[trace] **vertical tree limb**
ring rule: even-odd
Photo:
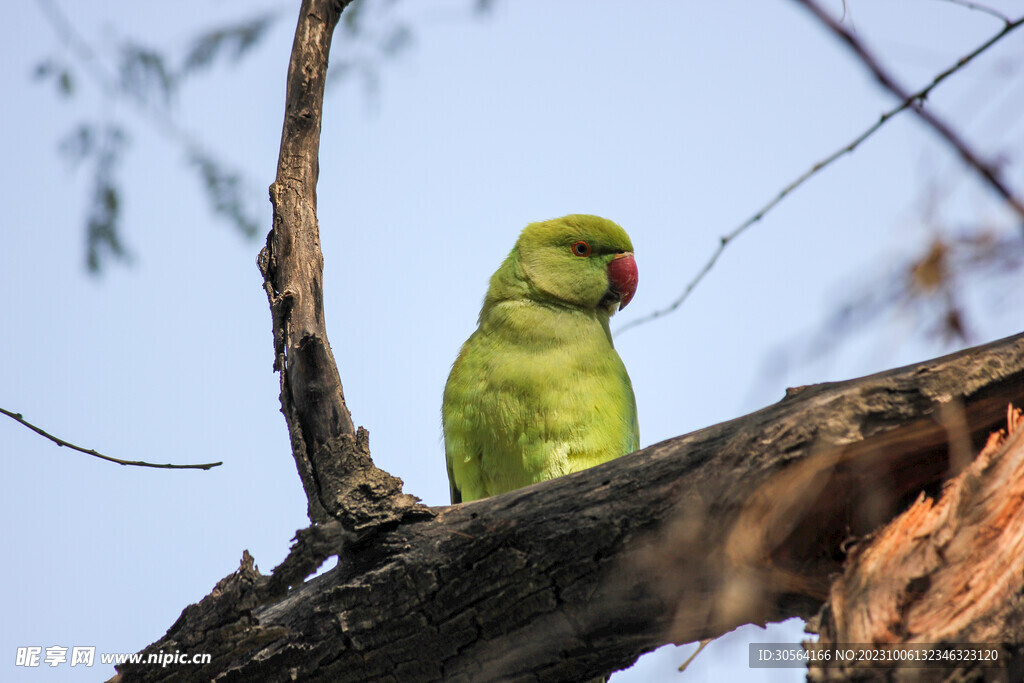
[[[281,404],[289,429],[293,453],[306,495],[310,520],[320,523],[336,517],[347,529],[366,530],[384,521],[395,520],[416,500],[401,493],[402,481],[376,468],[370,460],[367,431],[355,428],[345,401],[341,380],[327,336],[324,313],[323,264],[316,211],[320,137],[324,90],[332,34],[342,11],[351,0],[303,0],[288,71],[284,121],[276,181],[270,186],[274,223],[258,261],[272,313],[275,353],[274,369],[281,373]]]

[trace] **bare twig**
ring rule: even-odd
[[[698,647],[687,659],[683,664],[678,667],[678,672],[684,672],[687,668],[702,651],[706,646],[712,642],[716,638],[710,638],[701,640]]]
[[[0,407],[0,413],[11,418],[40,435],[62,447],[67,447],[80,452],[111,462],[125,466],[134,466],[167,469],[197,469],[208,470],[214,467],[222,465],[222,462],[188,465],[166,464],[157,464],[140,461],[128,461],[104,455],[92,449],[86,449],[52,435],[40,428],[26,421],[21,414],[8,411]]]
[[[940,119],[922,106],[921,100],[908,93],[881,64],[859,39],[832,17],[813,0],[795,0],[803,5],[823,24],[844,41],[884,87],[903,101],[909,101],[909,107],[925,122],[955,148],[965,162],[979,174],[1014,210],[1024,220],[1024,203],[1002,179],[998,168],[986,161],[944,121]],[[1024,22],[1024,16],[1014,21],[1007,21],[997,38],[1010,32]]]
[[[935,87],[969,63],[1023,23],[1024,17],[1009,22],[996,34],[933,78],[929,84],[915,93],[905,96],[901,103],[881,115],[878,120],[850,142],[816,163],[784,188],[764,206],[730,232],[720,238],[720,243],[703,267],[687,285],[682,294],[667,306],[629,322],[617,330],[616,334],[671,313],[680,307],[715,264],[729,243],[761,219],[783,199],[809,179],[841,157],[851,152],[881,128],[888,120],[926,98]]]
[[[999,19],[1005,23],[1012,23],[1008,16],[993,8],[966,0],[943,0],[943,1],[973,10],[979,11],[990,15]]]

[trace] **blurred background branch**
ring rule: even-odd
[[[616,334],[620,334],[631,328],[648,323],[676,311],[711,270],[730,243],[759,221],[788,195],[843,156],[852,152],[895,116],[909,108],[938,130],[960,153],[966,163],[980,173],[1024,220],[1024,207],[1005,183],[999,179],[998,169],[982,161],[979,154],[970,149],[952,129],[922,109],[922,104],[935,87],[957,72],[1024,23],[1024,17],[1011,21],[998,12],[989,11],[1006,23],[1001,30],[934,77],[928,85],[913,93],[906,93],[879,64],[877,59],[849,32],[814,3],[807,0],[799,0],[809,7],[833,31],[855,46],[855,51],[891,92],[901,98],[901,102],[881,115],[878,120],[850,142],[814,164],[806,171],[786,186],[768,202],[735,228],[720,238],[718,246],[679,296],[668,305],[631,321],[618,329]],[[983,9],[970,3],[958,3],[976,9]],[[848,304],[844,310],[852,308]]]

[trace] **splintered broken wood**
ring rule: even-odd
[[[1024,634],[1024,421],[1021,410],[1009,407],[1004,429],[992,434],[978,457],[934,497],[922,493],[909,509],[852,548],[843,573],[833,584],[819,620],[820,643],[874,645],[911,644],[958,645],[977,643],[998,649],[1002,660],[999,671],[986,670],[978,680],[1022,680],[1021,644]],[[812,681],[846,680],[867,674],[885,680],[964,680],[968,672],[990,662],[972,661],[923,670],[919,665],[893,670],[862,661],[843,668],[820,663],[811,667]]]

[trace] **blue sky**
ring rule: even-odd
[[[116,39],[130,37],[180,55],[196,32],[265,8],[283,13],[263,43],[245,62],[206,73],[185,86],[172,110],[176,123],[247,174],[261,235],[249,241],[212,217],[180,150],[128,103],[106,101],[84,77],[74,104],[29,77],[39,59],[69,55],[34,3],[14,3],[0,29],[5,99],[0,137],[9,162],[0,190],[5,208],[0,273],[7,294],[6,333],[0,337],[0,404],[71,441],[118,457],[156,462],[225,462],[212,472],[122,468],[54,446],[9,420],[0,421],[0,449],[8,471],[0,481],[8,615],[0,629],[4,680],[98,680],[110,671],[11,667],[19,645],[95,645],[100,652],[134,652],[163,635],[185,605],[203,598],[248,549],[266,573],[284,558],[295,530],[306,526],[305,503],[278,405],[268,310],[255,260],[270,220],[266,189],[274,177],[296,3],[66,1],[63,10],[104,60]],[[611,2],[500,0],[485,19],[472,16],[469,0],[395,4],[415,36],[406,52],[380,65],[375,95],[354,79],[334,83],[325,105],[318,191],[328,330],[355,422],[369,428],[374,459],[429,505],[448,503],[439,414],[442,387],[460,345],[473,329],[487,281],[527,222],[578,212],[601,214],[623,225],[632,237],[640,272],[639,292],[612,329],[671,302],[717,246],[717,241],[816,161],[845,144],[894,103],[847,52],[794,2]],[[686,304],[671,316],[628,331],[615,341],[634,382],[644,446],[755,410],[782,397],[785,387],[854,377],[954,350],[916,332],[920,311],[901,310],[837,342],[825,357],[771,373],[773,353],[805,339],[848,294],[881,281],[889,266],[922,250],[939,225],[1014,228],[1008,212],[920,122],[904,114],[849,156],[813,179],[732,245]],[[917,88],[1000,28],[993,17],[940,0],[847,0],[848,20],[908,86]],[[1022,90],[1011,78],[1024,62],[1021,32],[935,91],[929,101],[986,155],[1005,154],[1007,178],[1024,188]],[[59,141],[82,117],[128,124],[133,144],[120,169],[125,181],[123,235],[135,259],[91,279],[83,268],[87,174],[74,170],[55,152]],[[802,625],[791,622],[765,631],[749,626],[714,643],[695,661],[683,680],[802,680],[802,671],[747,670],[746,642],[798,640]],[[1018,332],[1024,303],[1019,285],[998,293],[965,282],[975,343]],[[612,681],[671,680],[693,646],[664,648]]]

